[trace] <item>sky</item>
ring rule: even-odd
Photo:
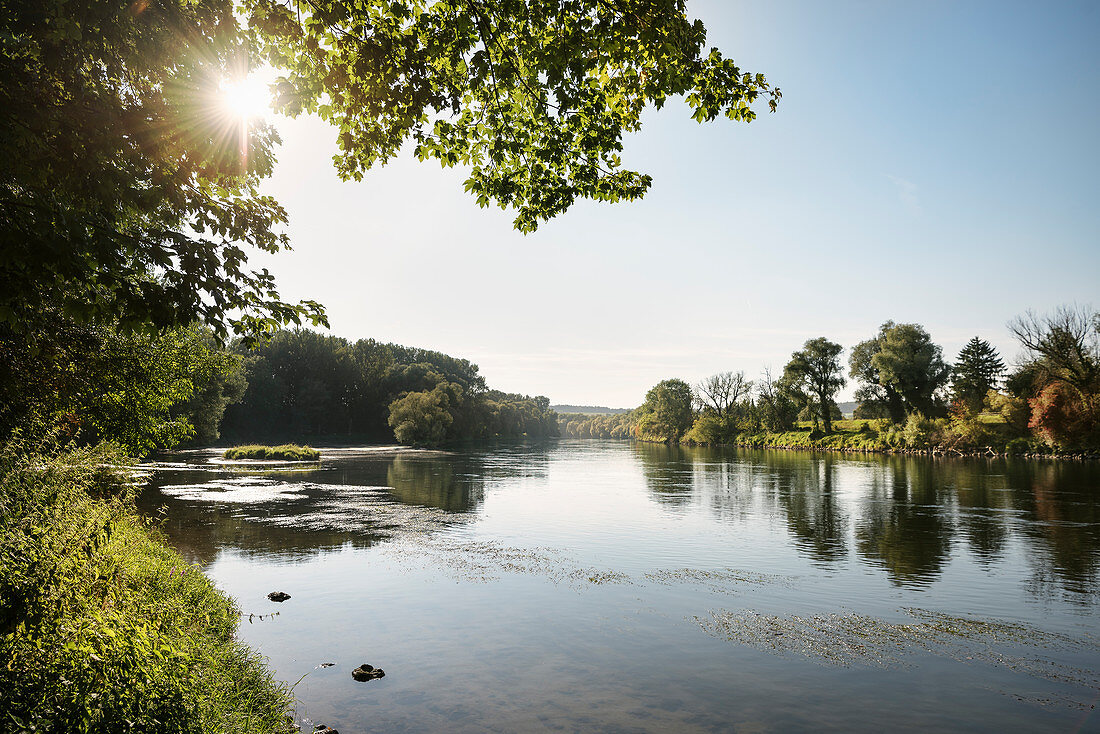
[[[512,228],[513,213],[479,207],[462,189],[465,172],[402,156],[358,182],[340,182],[332,165],[336,133],[318,119],[273,119],[283,139],[276,172],[264,187],[288,209],[293,252],[252,259],[276,274],[284,299],[316,298],[326,306],[334,334],[430,348],[475,361],[492,388],[548,396],[552,403],[633,407],[661,379],[676,377],[692,383],[722,370],[744,370],[750,379],[769,366],[776,375],[804,341],[823,335],[847,348],[874,335],[884,320],[922,323],[950,361],[973,335],[990,341],[1010,363],[1020,355],[1006,322],[1030,309],[1042,313],[1063,304],[1100,304],[1100,3],[936,2],[810,2],[701,0],[687,5],[708,27],[708,40],[747,71],[764,73],[784,94],[778,110],[747,125],[723,120],[699,126],[681,102],[647,113],[642,131],[627,138],[623,165],[652,174],[655,182],[643,201],[610,205],[584,201],[526,237]]]

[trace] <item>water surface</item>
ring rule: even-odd
[[[326,723],[344,732],[517,731],[647,732],[920,730],[969,731],[1100,731],[1100,592],[1100,468],[1094,463],[876,457],[761,451],[690,449],[609,441],[564,440],[536,445],[479,445],[446,452],[387,449],[330,449],[315,467],[269,467],[248,471],[212,462],[213,452],[183,452],[161,462],[141,502],[147,512],[162,512],[170,542],[238,600],[245,614],[240,636],[268,657],[278,676],[296,686],[303,724]],[[349,672],[363,662],[386,670],[383,680],[355,683]],[[265,598],[274,589],[293,595],[280,605]]]

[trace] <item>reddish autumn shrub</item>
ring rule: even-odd
[[[1063,383],[1052,383],[1044,387],[1038,396],[1029,400],[1031,415],[1028,426],[1049,445],[1069,446],[1085,443],[1097,429],[1096,417],[1087,407],[1076,390]]]

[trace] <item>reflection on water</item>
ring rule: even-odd
[[[391,461],[387,469],[386,482],[395,498],[402,503],[438,508],[456,513],[473,511],[483,498],[484,480],[478,466],[471,462],[444,456],[413,456],[397,454]]]
[[[933,477],[932,466],[902,461],[873,473],[869,490],[864,498],[856,532],[858,552],[866,559],[883,566],[894,583],[924,585],[937,577],[948,558],[954,535],[953,514],[953,494],[949,488]]]
[[[865,729],[887,718],[898,728],[1062,730],[1070,723],[1100,731],[1098,721],[1074,718],[1100,693],[1100,661],[1095,634],[1100,608],[1100,468],[1093,464],[728,450],[595,441],[565,441],[542,444],[470,445],[442,453],[395,449],[325,450],[320,465],[243,471],[210,463],[211,453],[187,453],[160,464],[140,503],[147,512],[163,512],[169,540],[257,614],[266,610],[265,592],[283,587],[293,595],[271,624],[246,626],[241,631],[290,682],[313,670],[296,690],[307,715],[348,730],[423,731],[609,730],[762,731]],[[349,665],[369,660],[387,669],[387,678],[357,689],[342,667],[314,671],[317,662],[347,652]],[[824,649],[852,662],[872,655],[888,662],[874,675],[816,665]],[[800,682],[798,707],[774,703],[794,678]],[[963,646],[942,622],[983,634]],[[1025,636],[1001,635],[1005,629],[1027,629]]]
[[[848,558],[850,544],[861,559],[883,569],[893,583],[919,588],[936,579],[953,554],[953,544],[965,542],[975,563],[991,564],[1005,556],[1010,540],[1026,544],[1029,563],[1036,566],[1036,586],[1058,585],[1063,592],[1085,604],[1095,595],[1100,544],[1100,468],[1093,464],[995,459],[933,459],[910,456],[851,458],[832,454],[777,451],[739,451],[644,444],[633,445],[648,491],[660,504],[671,508],[708,507],[717,519],[745,515],[757,494],[773,500],[769,512],[784,519],[794,546],[814,561],[835,562]]]

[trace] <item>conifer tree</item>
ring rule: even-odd
[[[994,348],[986,341],[974,336],[960,352],[953,371],[952,392],[953,402],[963,404],[971,411],[979,410],[985,397],[990,390],[996,388],[1005,369],[1005,365]]]

